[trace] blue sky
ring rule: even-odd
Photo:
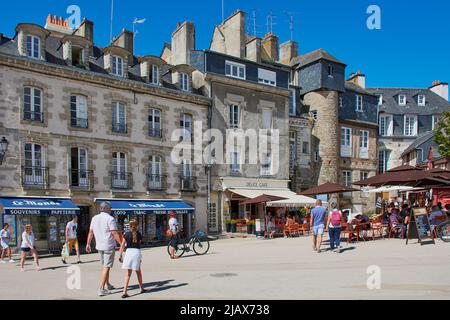
[[[319,48],[323,48],[347,64],[347,73],[360,70],[367,75],[367,86],[428,87],[434,79],[450,82],[450,54],[449,31],[450,2],[445,0],[410,1],[406,0],[323,0],[319,1],[301,0],[225,0],[225,17],[239,8],[248,13],[249,23],[253,10],[256,10],[259,37],[266,33],[266,17],[271,10],[275,16],[273,30],[280,38],[280,43],[290,39],[290,35],[287,12],[294,12],[295,27],[294,40],[299,41],[300,53],[306,53]],[[118,34],[122,28],[132,29],[132,21],[135,17],[148,19],[144,24],[138,26],[139,33],[136,39],[136,54],[141,55],[150,54],[159,55],[164,41],[170,41],[171,33],[175,28],[178,21],[190,20],[196,24],[197,49],[205,49],[209,47],[214,25],[221,23],[221,0],[173,0],[169,1],[139,0],[115,0],[114,34]],[[20,22],[31,22],[44,25],[48,13],[65,16],[68,5],[77,4],[81,9],[81,15],[95,22],[95,41],[97,45],[106,46],[109,40],[111,0],[23,0],[5,2],[0,13],[0,32],[13,37],[16,24]],[[382,30],[370,30],[366,27],[367,7],[372,4],[380,6],[382,13]]]

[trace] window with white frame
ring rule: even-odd
[[[398,98],[398,102],[400,106],[405,106],[406,104],[406,95],[399,95]]]
[[[88,120],[87,101],[86,97],[82,95],[71,95],[70,100],[70,112],[71,118],[70,122],[72,127],[79,128],[88,128]]]
[[[361,95],[356,95],[356,111],[362,112],[363,110],[363,96]]]
[[[225,75],[231,77],[241,79],[246,79],[246,69],[245,65],[229,61],[225,61]]]
[[[328,77],[331,77],[332,78],[334,74],[334,70],[333,65],[329,64],[328,67]]]
[[[440,116],[438,115],[432,115],[432,130],[435,130],[436,126],[437,126],[440,119]]]
[[[181,137],[183,141],[191,141],[192,139],[192,125],[193,121],[192,120],[192,116],[189,114],[184,113],[184,114],[181,115],[180,124],[180,128],[181,128],[183,132],[183,136]]]
[[[41,42],[39,37],[31,35],[27,35],[26,38],[26,51],[27,57],[35,59],[40,59],[40,50],[41,52],[40,46],[40,42]]]
[[[417,134],[417,116],[415,115],[405,115],[404,118],[404,135],[407,136],[416,136]]]
[[[418,164],[422,163],[425,159],[424,158],[424,150],[420,148],[417,148],[416,151],[416,163]]]
[[[87,155],[88,155],[86,148],[79,148],[75,147],[71,149],[71,186],[76,187],[88,187],[89,185],[88,159]]]
[[[162,172],[162,160],[161,156],[157,155],[150,155],[149,160],[149,186],[148,186],[150,190],[161,190],[163,189]]]
[[[352,130],[351,128],[343,127],[341,129],[341,156],[344,157],[351,157],[351,140]]]
[[[369,141],[369,131],[365,130],[360,130],[360,148],[359,152],[361,160],[362,159],[368,159]]]
[[[381,174],[386,172],[387,170],[388,160],[389,154],[387,150],[380,150],[378,154],[378,173],[380,173]]]
[[[111,71],[112,74],[121,77],[123,77],[124,73],[123,72],[124,68],[123,63],[123,58],[119,56],[114,56],[114,54],[111,58],[112,62],[112,66]]]
[[[261,175],[264,176],[268,176],[272,175],[272,155],[269,151],[269,153],[263,154],[261,161]]]
[[[379,118],[379,132],[380,136],[392,136],[393,134],[393,120],[392,115],[381,115]]]
[[[276,86],[276,72],[271,71],[259,68],[258,69],[258,82],[264,84],[272,86]]]
[[[424,95],[419,95],[418,98],[418,105],[421,106],[425,106],[426,104],[426,96]]]
[[[24,95],[23,100],[24,108],[24,112],[23,116],[24,120],[36,121],[43,122],[42,101],[42,90],[34,87],[24,87]]]
[[[115,132],[122,133],[126,133],[127,131],[126,116],[126,107],[124,103],[118,102],[113,102],[112,107],[112,131]]]
[[[156,65],[152,65],[151,68],[151,72],[150,79],[152,84],[159,85],[159,67]]]
[[[44,163],[43,148],[41,145],[32,143],[26,143],[24,146],[24,185],[43,185],[45,180],[44,179],[46,172],[45,173]]]
[[[123,152],[113,152],[112,159],[112,188],[128,188],[129,186],[128,182],[127,165],[127,155]]]
[[[179,85],[181,90],[186,92],[190,91],[189,79],[189,75],[186,73],[180,73],[178,74],[179,80]]]
[[[262,129],[266,129],[268,130],[272,129],[272,110],[268,109],[263,109],[262,112]]]
[[[234,174],[240,173],[241,169],[241,155],[240,151],[238,147],[236,147],[231,151],[230,156],[230,162],[231,160],[230,166],[231,172]]]
[[[230,106],[229,104],[229,123],[231,128],[239,128],[240,126],[240,106],[235,104],[231,104]]]
[[[149,111],[148,120],[149,132],[149,136],[152,137],[160,137],[162,136],[161,125],[161,110],[154,108],[150,108]]]
[[[296,110],[296,90],[294,89],[290,89],[289,104],[289,115],[294,116],[295,116],[297,111]]]
[[[360,178],[361,182],[363,180],[367,180],[369,177],[369,172],[367,171],[361,171],[360,174]]]
[[[187,178],[193,177],[192,176],[192,161],[189,159],[183,159],[182,162],[182,177]]]
[[[352,183],[352,171],[343,171],[343,182],[344,186],[349,187],[351,187]]]

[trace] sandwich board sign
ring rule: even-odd
[[[432,230],[429,221],[427,212],[425,208],[414,208],[411,212],[409,220],[406,245],[410,239],[418,239],[418,242],[422,245],[424,241],[429,242],[436,244],[432,235]]]

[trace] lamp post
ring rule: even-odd
[[[8,148],[9,143],[5,137],[3,137],[0,142],[0,165],[2,165]]]

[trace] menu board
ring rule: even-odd
[[[9,245],[14,247],[15,246],[17,245],[17,241],[16,224],[16,216],[12,215],[4,215],[3,223],[8,223],[9,227],[10,236]]]
[[[414,208],[411,213],[408,225],[408,231],[406,245],[410,239],[418,239],[418,242],[422,244],[424,240],[430,242],[435,243],[432,234],[432,230],[429,221],[427,212],[425,208]]]

